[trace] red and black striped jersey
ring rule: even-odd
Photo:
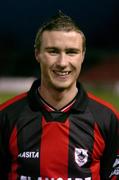
[[[38,94],[38,87],[41,81],[36,80],[29,91],[10,100],[0,106],[0,176],[0,180],[106,180],[110,179],[114,180],[119,179],[119,123],[117,115],[113,108],[104,102],[91,95],[86,93],[80,83],[77,83],[78,93],[73,101],[61,110],[56,110],[46,103]]]

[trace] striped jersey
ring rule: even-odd
[[[40,80],[36,80],[29,91],[13,98],[0,106],[0,180],[106,180],[110,179],[114,180],[119,179],[119,124],[118,115],[112,106],[90,94],[85,92],[81,84],[77,82],[78,93],[74,99],[66,106],[60,110],[55,109],[42,99],[38,93],[38,88],[40,84]]]

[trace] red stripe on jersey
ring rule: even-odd
[[[111,103],[107,102],[106,101],[99,98],[90,93],[88,93],[89,98],[90,98],[102,104],[112,110],[118,118],[119,120],[119,114],[116,110]]]
[[[113,178],[112,176],[112,180],[118,180],[118,177],[114,176]]]
[[[92,175],[92,180],[100,180],[100,174],[99,176],[100,172],[100,158],[103,154],[103,152],[105,148],[105,143],[101,134],[97,125],[98,124],[95,124],[94,131],[94,142],[92,156],[93,161],[91,165],[91,169],[90,167]]]
[[[0,110],[2,110],[11,104],[12,104],[17,101],[23,98],[23,97],[27,96],[27,93],[22,93],[24,94],[21,94],[12,98],[4,103],[2,104],[0,104]]]
[[[40,149],[40,174],[42,178],[48,177],[49,178],[57,178],[62,177],[64,180],[68,178],[68,156],[69,134],[69,122],[67,119],[65,123],[55,122],[46,122],[44,118],[42,120],[42,133]]]
[[[10,138],[9,145],[10,152],[13,158],[11,168],[11,172],[9,174],[9,180],[16,180],[18,175],[17,174],[18,163],[17,165],[18,152],[17,139],[17,130],[18,129],[14,128]]]

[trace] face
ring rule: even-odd
[[[73,31],[68,32],[62,31],[44,31],[42,35],[42,41],[41,45],[40,50],[35,50],[35,54],[36,60],[40,63],[41,73],[41,86],[43,86],[47,88],[52,88],[58,90],[62,90],[66,89],[75,88],[76,87],[76,83],[80,73],[82,63],[84,58],[84,54],[82,46],[82,38],[80,34],[80,33]]]

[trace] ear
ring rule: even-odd
[[[40,62],[40,51],[37,49],[35,49],[35,57],[38,63]]]

